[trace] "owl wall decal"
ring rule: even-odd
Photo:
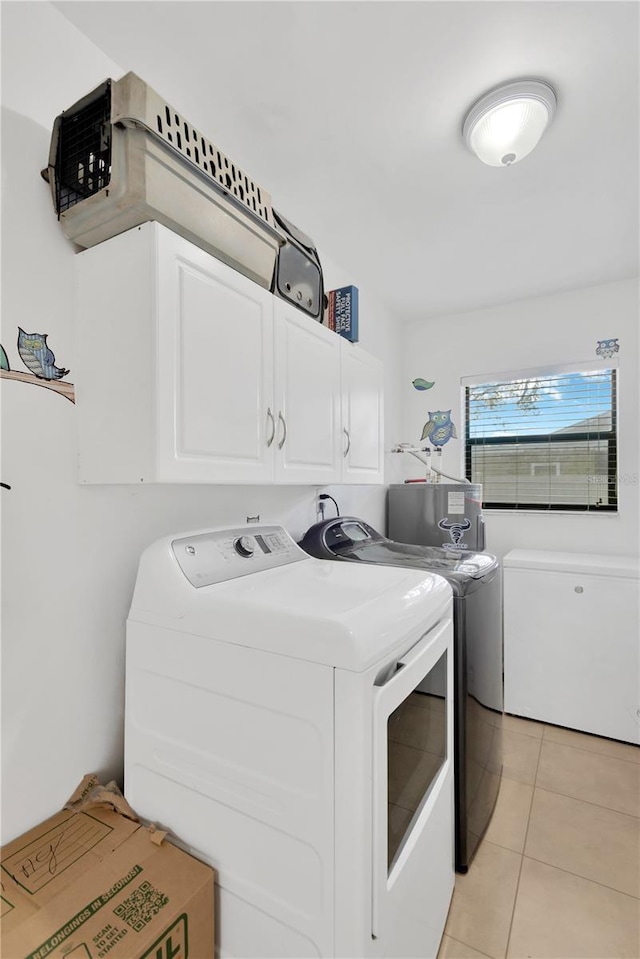
[[[445,411],[438,410],[433,412],[429,411],[429,421],[424,425],[420,441],[429,440],[436,449],[442,448],[451,438],[457,438],[456,428],[450,417],[451,410]]]
[[[18,337],[17,346],[20,357],[30,371],[39,379],[52,380],[60,379],[68,374],[70,370],[55,366],[55,355],[47,345],[47,334],[27,333],[18,326]]]
[[[620,347],[618,338],[612,338],[599,341],[597,341],[596,355],[605,358],[609,358],[619,352]]]

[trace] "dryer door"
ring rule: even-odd
[[[453,827],[452,648],[453,630],[451,618],[432,627],[399,661],[390,664],[374,692],[374,775],[372,936],[384,940],[398,933],[398,923],[402,922],[415,942],[416,927],[423,923],[422,936],[425,942],[434,942],[434,956],[443,931],[453,886]]]

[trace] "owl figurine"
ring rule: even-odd
[[[421,442],[428,439],[436,449],[440,449],[452,438],[457,438],[456,428],[450,417],[451,410],[445,411],[438,410],[433,412],[429,411],[429,420],[424,426],[421,437]]]
[[[18,327],[18,337],[17,346],[20,357],[29,370],[39,379],[52,380],[60,379],[69,373],[69,370],[55,365],[55,355],[47,345],[47,334],[26,333],[22,328]]]
[[[605,358],[609,358],[619,352],[620,347],[618,338],[611,338],[597,342],[596,355]]]

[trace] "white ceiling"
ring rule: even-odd
[[[312,237],[319,247],[380,296],[400,319],[417,320],[638,275],[639,256],[639,6],[637,2],[526,0],[445,0],[441,2],[152,2],[74,2],[55,2],[55,6],[115,62],[136,72],[271,193],[273,205]],[[535,152],[507,169],[488,168],[467,151],[460,133],[464,112],[479,95],[498,82],[525,76],[541,76],[556,88],[559,103],[554,121]]]

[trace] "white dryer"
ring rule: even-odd
[[[127,627],[125,770],[126,796],[141,816],[171,830],[188,850],[217,869],[217,954],[224,957],[436,957],[453,889],[452,594],[447,581],[427,571],[316,560],[303,552],[280,526],[205,530],[162,539],[148,548],[141,559]],[[426,677],[447,677],[431,694],[418,691]]]

